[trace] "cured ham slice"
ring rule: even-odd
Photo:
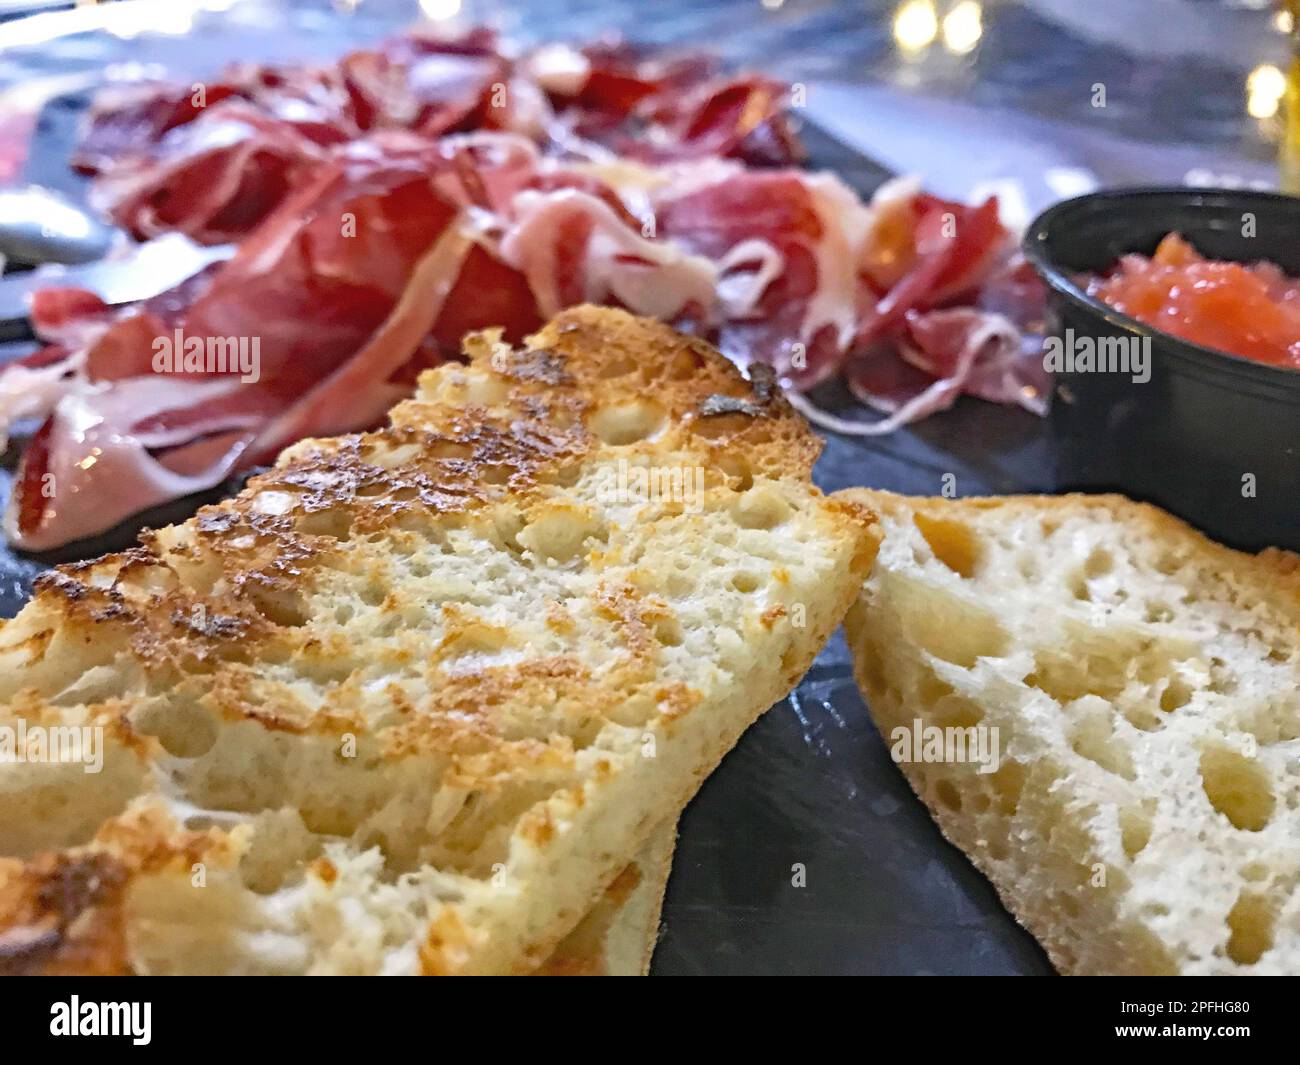
[[[83,136],[72,157],[72,165],[83,173],[96,174],[113,168],[119,161],[150,153],[167,134],[206,116],[221,103],[241,101],[263,117],[291,124],[300,135],[323,145],[348,139],[360,131],[346,112],[347,99],[337,70],[332,67],[271,67],[252,64],[237,64],[229,67],[219,79],[188,84],[159,81],[113,83],[99,92],[91,108]]]
[[[994,200],[969,206],[926,195],[913,180],[889,183],[867,204],[834,177],[790,167],[802,152],[788,122],[786,87],[758,76],[724,77],[702,56],[656,56],[613,42],[515,52],[485,30],[454,37],[410,33],[324,66],[236,66],[199,96],[186,86],[155,84],[113,90],[95,108],[77,162],[98,175],[95,195],[139,238],[176,230],[201,243],[237,243],[235,254],[166,292],[130,307],[108,307],[95,293],[63,288],[37,292],[31,318],[46,346],[0,371],[0,436],[20,421],[40,423],[24,453],[5,525],[11,541],[41,551],[100,531],[141,510],[219,484],[301,438],[367,428],[410,389],[422,369],[458,355],[464,333],[497,326],[514,342],[564,307],[583,302],[617,305],[707,336],[739,363],[768,363],[807,416],[834,431],[877,436],[952,405],[964,393],[1041,412],[1046,390],[1033,339],[1044,300],[1040,285],[1011,249]],[[802,393],[840,374],[879,420],[840,419],[819,411]],[[237,349],[240,366],[214,361]]]
[[[139,240],[174,231],[183,233],[201,244],[222,244],[238,240],[258,224],[327,157],[323,147],[300,132],[294,124],[263,114],[240,100],[211,106],[201,121],[186,123],[163,135],[148,154],[127,157],[106,173],[94,187],[91,201]]]
[[[674,321],[687,317],[708,322],[716,298],[717,274],[709,260],[688,254],[674,243],[647,239],[603,199],[573,187],[547,192],[524,190],[511,205],[515,216],[501,247],[506,260],[518,266],[528,280],[544,318],[576,303],[591,302],[618,305],[643,315]]]
[[[124,380],[112,389],[67,391],[29,443],[17,473],[4,527],[11,542],[29,551],[48,549],[103,530],[144,509],[210,487],[222,481],[233,469],[239,453],[236,444],[196,475],[177,472],[150,453],[148,435],[132,433],[133,419],[151,416],[168,407],[205,404],[239,386],[238,381],[184,382],[145,377]]]
[[[855,343],[863,347],[900,324],[910,312],[933,308],[972,292],[1004,261],[1010,236],[1000,223],[996,198],[992,197],[974,208],[921,193],[907,195],[900,205],[895,199],[896,190],[886,187],[877,198],[878,209],[888,215],[880,224],[884,232],[881,243],[868,242],[861,267],[868,283],[883,290],[874,308],[863,319]]]
[[[509,186],[490,164],[507,170],[520,164],[509,140],[495,146],[443,142],[432,149],[401,144],[389,155],[372,146],[324,168],[275,211],[229,261],[151,301],[112,311],[90,294],[67,290],[42,293],[35,321],[53,343],[38,356],[0,372],[0,418],[47,415],[23,457],[5,524],[10,540],[29,550],[44,550],[102,530],[137,510],[215,485],[304,435],[338,432],[375,423],[408,390],[416,372],[455,351],[438,347],[439,320],[458,286],[471,292],[515,271],[480,248],[468,214],[475,190]],[[158,341],[172,336],[256,340],[259,363],[254,381],[185,365],[157,373]],[[539,321],[527,284],[515,284],[513,318],[523,333]],[[455,341],[465,329],[499,324],[497,309],[489,300],[476,321],[464,302],[456,308]],[[480,181],[468,188],[459,176],[464,153],[472,153]]]
[[[110,85],[98,93],[89,114],[85,132],[72,157],[72,167],[86,174],[95,174],[113,167],[115,163],[157,143],[167,132],[195,120],[206,106],[214,105],[237,93],[233,86],[223,83],[212,85],[203,96],[196,95],[195,90],[178,84],[148,81]]]
[[[97,176],[95,201],[138,238],[174,229],[204,243],[222,243],[246,236],[336,147],[380,131],[400,131],[431,140],[456,132],[517,132],[553,152],[610,152],[649,162],[729,156],[757,165],[787,165],[803,155],[786,113],[787,91],[782,83],[756,76],[719,78],[714,62],[698,55],[646,56],[625,45],[607,42],[579,50],[551,47],[518,56],[489,31],[479,30],[454,37],[413,33],[347,55],[334,65],[232,66],[215,83],[188,85],[156,82],[112,87],[97,101],[73,164]]]
[[[848,364],[846,378],[851,391],[866,404],[888,415],[884,419],[868,423],[856,422],[841,431],[861,435],[882,435],[952,405],[962,393],[1007,401],[1007,395],[1029,407],[1041,399],[1041,392],[1020,366],[1022,339],[1020,331],[1007,318],[969,306],[924,312],[908,312],[905,333],[897,350],[882,350]]]
[[[722,350],[740,362],[759,361],[771,364],[786,382],[801,390],[836,373],[856,330],[859,304],[864,297],[855,268],[870,214],[854,194],[831,175],[812,175],[796,170],[759,171],[717,164],[696,170],[687,168],[653,197],[660,233],[671,241],[718,264],[724,303],[717,339]]]
[[[999,220],[995,198],[971,207],[920,193],[914,181],[901,181],[883,187],[872,202],[875,212],[859,261],[862,279],[879,296],[862,317],[843,373],[854,396],[886,416],[874,422],[832,417],[804,402],[799,406],[809,418],[834,431],[859,436],[883,435],[950,406],[964,393],[1044,414],[1048,388],[1036,345],[1044,295],[1023,262],[1009,259],[1009,235]]]
[[[665,161],[708,158],[734,158],[754,166],[784,166],[803,160],[804,151],[787,117],[788,87],[782,83],[761,76],[752,75],[703,84],[688,94],[672,88],[643,99],[631,112],[630,133],[625,125],[603,143],[627,157],[650,161]]]

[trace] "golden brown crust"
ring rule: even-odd
[[[276,735],[324,760],[292,789],[275,774],[241,787],[261,788],[249,809],[310,801],[311,773],[353,773],[356,761],[392,769],[421,759],[449,795],[450,811],[413,859],[479,878],[504,856],[504,837],[482,834],[488,814],[517,827],[517,839],[544,853],[558,832],[554,803],[580,811],[591,791],[581,784],[586,747],[603,727],[657,724],[667,737],[701,703],[701,692],[661,670],[675,615],[661,587],[665,574],[623,556],[646,548],[564,499],[562,491],[596,454],[625,454],[698,467],[707,489],[745,500],[756,478],[793,486],[814,502],[808,528],[854,555],[848,567],[861,578],[878,540],[868,510],[823,502],[806,484],[821,444],[762,374],[750,381],[706,344],[621,312],[584,306],[562,313],[518,352],[488,334],[466,338],[467,363],[425,373],[416,396],[393,409],[387,430],[298,443],[233,499],[205,508],[183,525],[144,533],[132,551],[60,568],[39,581],[33,603],[0,629],[0,703],[30,721],[59,718],[65,705],[84,706],[84,720],[107,728],[110,753],[128,779],[118,808],[76,846],[0,864],[0,937],[31,969],[115,971],[130,966],[121,934],[133,882],[144,875],[186,876],[196,862],[223,869],[238,862],[245,837],[219,829],[188,831],[155,797],[157,765],[204,754],[199,736],[253,727],[262,758],[279,757]],[[475,599],[474,580],[453,575],[434,597],[409,574],[431,554],[452,552],[462,533],[513,560],[569,550],[564,532],[586,521],[583,560],[595,583],[586,600],[554,598],[533,618],[556,638],[549,652],[512,635],[513,619],[490,621]],[[429,925],[419,956],[426,972],[459,972],[479,944],[459,913],[445,909]],[[830,630],[822,619],[813,632],[795,632],[780,682],[792,685]],[[57,863],[103,870],[100,894],[58,890]],[[601,625],[614,649],[595,666],[573,650],[579,625]],[[327,809],[317,816],[333,835],[361,831],[353,815]],[[218,806],[232,802],[229,782],[214,777],[201,785]],[[328,887],[340,871],[321,858],[304,875]],[[559,939],[582,911],[568,908],[542,938]],[[761,498],[737,519],[744,529],[764,527]],[[715,762],[735,738],[726,731],[699,754]],[[669,502],[649,520],[671,527],[683,506]],[[753,620],[768,631],[785,624],[783,607]],[[596,782],[615,773],[613,761],[597,757],[591,771]],[[190,723],[158,730],[159,706]],[[334,752],[350,741],[363,753],[345,766]]]
[[[601,899],[579,924],[556,948],[535,974],[541,976],[598,976],[611,975],[604,950],[618,917],[643,881],[643,874],[637,862],[627,866],[607,888]]]
[[[72,855],[48,853],[39,855],[25,865],[8,859],[0,861],[0,911],[6,915],[7,928],[0,932],[0,972],[7,975],[46,974],[122,975],[127,971],[122,930],[121,895],[129,870],[107,855],[95,854]]]

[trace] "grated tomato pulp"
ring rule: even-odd
[[[1124,256],[1110,273],[1089,279],[1087,292],[1114,308],[1167,333],[1210,348],[1271,365],[1300,369],[1300,280],[1287,276],[1277,265],[1267,262],[1247,264],[1207,259],[1177,233],[1170,233],[1162,240],[1152,258],[1134,254]]]

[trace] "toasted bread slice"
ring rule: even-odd
[[[0,630],[0,703],[6,723],[103,729],[103,771],[90,776],[77,764],[8,764],[0,776],[0,950],[26,971],[285,973],[501,973],[534,971],[598,901],[658,826],[673,818],[744,729],[797,682],[854,598],[878,545],[871,515],[849,502],[826,500],[809,481],[820,443],[765,376],[749,380],[707,345],[617,310],[566,310],[518,351],[485,334],[466,339],[468,362],[430,370],[384,431],[297,444],[239,495],[180,525],[145,534],[137,550],[57,570],[40,581],[34,599]]]
[[[1300,973],[1300,772],[1300,558],[1274,549],[1253,557],[1218,546],[1162,511],[1113,496],[911,499],[875,492],[850,492],[849,497],[880,512],[886,535],[874,570],[846,623],[857,677],[878,727],[945,834],[971,857],[1063,973]]]
[[[537,971],[537,975],[560,976],[634,976],[647,975],[659,934],[661,910],[676,840],[676,824],[672,823],[658,828],[630,865],[616,878],[596,905],[565,938]]]

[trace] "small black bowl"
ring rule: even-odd
[[[1162,506],[1227,544],[1252,551],[1272,544],[1300,550],[1300,371],[1268,365],[1196,345],[1148,326],[1087,295],[1076,281],[1076,274],[1106,272],[1125,253],[1151,254],[1165,234],[1177,231],[1208,258],[1244,262],[1269,261],[1300,278],[1300,198],[1254,191],[1171,188],[1104,191],[1064,201],[1046,210],[1029,226],[1024,250],[1049,287],[1047,336],[1101,339],[1148,343],[1150,379],[1138,384],[1132,372],[1065,371],[1056,373],[1051,416],[1055,439],[1058,483],[1062,488],[1118,491]]]

